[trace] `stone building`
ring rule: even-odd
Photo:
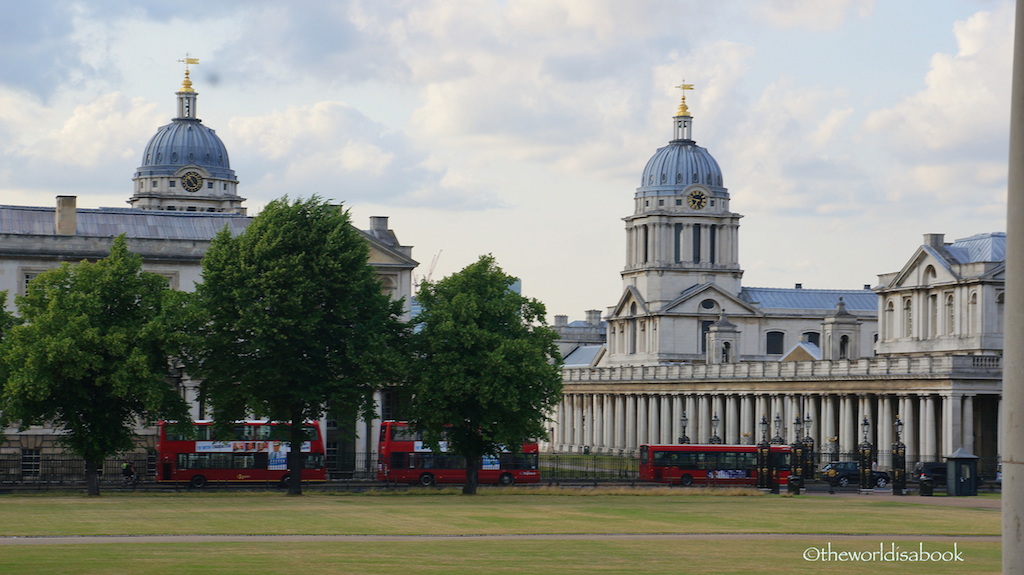
[[[733,212],[721,168],[707,150],[695,144],[685,93],[673,122],[673,140],[656,151],[644,169],[635,196],[634,213],[625,218],[626,252],[622,296],[606,313],[607,341],[574,346],[564,365],[564,398],[553,414],[549,450],[630,453],[642,444],[675,443],[684,434],[695,442],[757,443],[761,418],[788,443],[799,436],[811,435],[819,451],[834,457],[853,452],[862,439],[861,423],[868,420],[869,438],[879,449],[879,464],[887,467],[896,416],[903,420],[909,461],[936,460],[962,446],[993,466],[998,450],[996,435],[1000,389],[1002,262],[1006,237],[992,233],[944,245],[941,235],[930,235],[901,272],[881,275],[878,287],[849,290],[744,287],[738,254],[740,215]]]
[[[115,237],[125,233],[129,250],[142,256],[144,270],[164,275],[172,288],[191,292],[201,280],[201,260],[213,237],[226,227],[234,234],[241,233],[252,220],[237,193],[238,180],[230,165],[227,149],[215,132],[202,124],[196,113],[197,97],[187,73],[177,96],[177,116],[167,125],[160,127],[144,149],[142,163],[135,173],[130,208],[78,209],[75,196],[58,196],[54,207],[0,206],[0,289],[8,292],[7,308],[14,311],[14,295],[23,293],[34,275],[63,263],[105,258]],[[412,271],[418,264],[412,257],[412,247],[400,243],[385,217],[371,217],[368,230],[360,230],[370,249],[369,264],[374,267],[384,289],[395,298],[412,299]],[[325,422],[329,458],[345,458],[372,450],[379,419],[345,423]],[[6,429],[7,440],[0,445],[0,454],[22,454],[30,459],[61,450],[56,441],[59,430],[40,427],[21,432],[14,428]],[[207,412],[198,400],[198,384],[177,368],[168,374],[190,405],[193,419],[202,419]],[[140,429],[140,448],[152,449],[155,441],[154,428]]]

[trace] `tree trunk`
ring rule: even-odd
[[[462,493],[465,495],[474,495],[477,493],[478,479],[478,472],[481,465],[481,457],[478,455],[466,456],[466,479]]]
[[[293,419],[290,431],[290,446],[287,456],[289,481],[288,482],[288,495],[302,495],[302,486],[301,477],[304,464],[302,450],[302,446],[305,436],[301,418],[299,419]]]
[[[98,469],[99,468],[95,460],[90,459],[85,459],[85,470],[87,493],[88,496],[100,496]]]

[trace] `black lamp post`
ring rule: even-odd
[[[711,444],[721,444],[723,440],[719,437],[717,432],[720,421],[716,412],[711,419],[712,431],[712,435],[708,442]]]
[[[682,435],[678,439],[679,444],[689,444],[690,440],[686,434],[688,419],[685,411],[683,411],[680,418],[681,427],[682,431]]]
[[[871,490],[873,486],[872,483],[872,453],[873,447],[869,440],[870,424],[866,416],[862,420],[861,426],[863,431],[863,440],[859,447],[860,485],[860,490]]]
[[[906,491],[906,447],[902,441],[902,433],[904,424],[897,413],[894,423],[895,433],[895,440],[891,446],[892,454],[893,490],[893,495],[904,495]]]
[[[771,476],[771,462],[770,451],[771,445],[767,439],[769,424],[765,415],[762,415],[759,425],[761,435],[761,439],[757,446],[757,455],[756,488],[763,490],[770,490],[772,485]]]
[[[782,421],[781,417],[779,413],[777,413],[774,419],[775,427],[775,435],[772,437],[771,442],[773,444],[780,445],[784,443],[784,440],[781,435],[782,425]]]
[[[814,440],[811,434],[812,419],[809,415],[805,415],[804,422],[804,430],[805,436],[803,440],[804,448],[804,479],[813,479],[814,475]]]
[[[798,414],[794,420],[794,441],[791,446],[790,459],[790,474],[788,484],[788,492],[795,495],[799,494],[803,476],[804,452],[804,447],[801,434],[802,421]]]

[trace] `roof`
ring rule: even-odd
[[[1006,260],[1006,234],[1002,232],[976,234],[967,238],[955,240],[952,244],[943,246],[956,263],[1001,262]]]
[[[226,226],[236,235],[247,227],[252,218],[236,214],[201,212],[176,212],[122,208],[79,209],[77,211],[77,222],[76,235],[95,237],[113,237],[124,233],[128,238],[147,239],[210,240]],[[0,206],[0,233],[24,235],[54,235],[55,207]]]
[[[834,310],[841,297],[848,311],[855,312],[877,312],[878,306],[878,295],[869,289],[851,290],[790,288],[771,288],[743,287],[740,296],[745,301],[758,304],[762,309],[821,310]]]
[[[592,366],[595,360],[601,352],[604,346],[602,345],[582,345],[575,348],[563,358],[563,367],[587,367]]]

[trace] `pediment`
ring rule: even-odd
[[[962,278],[952,268],[949,261],[933,248],[929,246],[920,246],[903,268],[892,278],[886,288],[892,288],[915,287],[956,282]],[[934,277],[926,277],[929,266],[934,270]]]
[[[759,316],[763,315],[757,308],[722,289],[716,283],[707,283],[700,285],[694,286],[684,291],[680,296],[663,307],[662,313],[686,315],[717,315],[723,310],[730,316],[738,315],[743,316]],[[712,307],[702,307],[702,303],[709,299],[716,304]]]
[[[649,315],[650,309],[638,290],[633,286],[627,286],[619,300],[612,310],[608,318],[613,318],[637,315]],[[631,313],[631,306],[636,303],[636,313]]]

